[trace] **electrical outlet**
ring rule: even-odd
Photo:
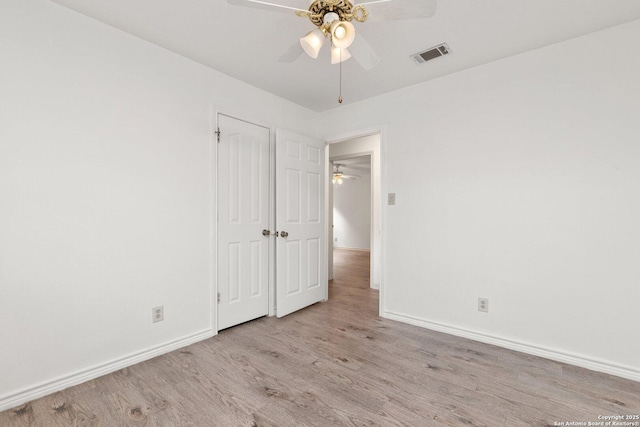
[[[338,238],[336,236],[334,239],[334,242],[338,242]]]
[[[163,306],[160,306],[152,308],[152,322],[154,323],[159,322],[164,320],[164,308]]]
[[[489,309],[489,300],[485,298],[478,298],[478,311],[488,313]]]
[[[388,193],[388,205],[395,205],[396,203],[396,193]]]

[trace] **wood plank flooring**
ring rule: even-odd
[[[0,426],[411,426],[552,426],[568,422],[597,422],[599,415],[640,415],[640,383],[606,375],[524,354],[378,318],[378,293],[369,288],[369,253],[339,250],[335,254],[335,279],[330,285],[330,299],[282,319],[264,318],[226,330],[213,338],[0,413]]]

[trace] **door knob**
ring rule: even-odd
[[[280,236],[284,238],[288,237],[288,232],[284,231],[283,231],[281,233],[280,231]]]
[[[270,230],[268,230],[264,229],[263,231],[262,229],[262,235],[266,237],[270,236],[271,232],[270,234]]]

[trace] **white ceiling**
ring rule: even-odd
[[[350,60],[343,64],[343,96],[345,103],[350,103],[502,58],[548,45],[640,18],[640,0],[440,0],[433,18],[396,21],[355,23],[357,34],[363,34],[384,61],[371,71],[364,71],[356,61]],[[314,27],[308,19],[286,14],[231,5],[223,0],[52,0],[60,4],[248,83],[315,111],[323,111],[337,106],[339,66],[329,64],[329,54],[326,45],[316,61],[304,55],[292,63],[278,62],[278,58],[298,39]],[[443,42],[449,43],[452,54],[417,66],[408,56]],[[309,0],[270,0],[306,8]]]

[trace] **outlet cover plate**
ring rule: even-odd
[[[478,311],[488,313],[489,309],[489,300],[485,298],[478,298]]]
[[[160,322],[164,320],[164,310],[163,306],[159,306],[157,307],[153,307],[152,310],[152,322],[155,323]]]

